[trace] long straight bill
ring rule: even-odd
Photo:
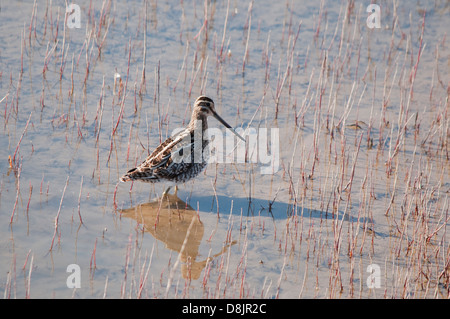
[[[215,112],[213,110],[213,116],[227,128],[229,129],[238,137],[243,141],[245,142],[245,139],[240,135],[224,120]]]

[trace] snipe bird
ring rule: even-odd
[[[245,143],[245,139],[241,136],[226,122],[216,113],[213,100],[206,96],[199,96],[195,101],[190,122],[186,128],[173,136],[168,138],[162,143],[138,166],[130,170],[119,179],[123,182],[132,181],[139,181],[153,183],[162,182],[169,186],[164,192],[164,196],[172,186],[184,183],[194,178],[198,175],[206,168],[208,159],[208,152],[205,150],[210,142],[204,134],[205,130],[208,128],[207,117],[212,116],[229,129]]]

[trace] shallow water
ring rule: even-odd
[[[52,6],[28,1],[3,3],[0,13],[0,102],[2,118],[0,201],[0,290],[5,298],[165,298],[199,297],[204,298],[374,298],[445,298],[449,296],[448,194],[450,190],[448,92],[450,58],[446,34],[449,12],[448,1],[381,2],[381,29],[368,29],[366,3],[360,2],[220,2],[192,2],[148,1],[148,7],[138,2],[80,2],[80,29],[64,24],[65,2],[53,1]],[[214,98],[217,112],[235,128],[242,128],[251,137],[261,138],[255,157],[249,152],[243,164],[241,146],[218,149],[219,163],[211,163],[204,174],[180,187],[176,206],[166,210],[162,201],[144,214],[164,189],[164,185],[118,183],[120,176],[145,158],[162,140],[189,121],[193,100],[202,93]],[[68,288],[68,265],[78,264],[81,276],[80,288]],[[374,288],[367,284],[369,265],[379,266]],[[279,155],[279,162],[269,157],[273,174],[264,174],[264,155]],[[212,117],[208,124],[225,132]],[[145,51],[145,83],[142,78]]]

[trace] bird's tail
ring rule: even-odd
[[[124,174],[126,175],[123,175],[120,179],[121,182],[125,182],[133,180],[127,175],[129,174]]]
[[[120,181],[124,182],[131,181],[140,180],[138,181],[153,183],[158,181],[159,180],[158,176],[155,175],[152,169],[143,169],[139,167],[138,168],[134,168],[130,170],[120,178]]]
[[[120,178],[121,183],[122,182],[125,182],[135,180],[134,176],[136,173],[137,168],[134,168],[130,170]]]

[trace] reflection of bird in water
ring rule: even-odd
[[[245,139],[241,136],[226,122],[216,113],[213,100],[205,96],[200,96],[195,101],[190,122],[184,130],[173,136],[168,138],[162,143],[138,166],[130,170],[119,179],[123,182],[138,180],[151,183],[164,182],[170,186],[164,193],[167,193],[171,186],[184,183],[194,178],[206,168],[208,159],[205,150],[209,143],[204,133],[208,127],[207,120],[207,116],[213,116],[220,122],[245,142]]]
[[[222,254],[227,250],[228,246],[222,249],[219,253],[202,261],[195,261],[199,253],[199,248],[204,232],[204,227],[196,211],[175,195],[167,194],[159,200],[152,202],[138,205],[138,206],[121,211],[122,216],[133,218],[139,223],[143,224],[145,231],[149,232],[157,239],[164,243],[168,249],[175,251],[180,253],[180,257],[182,273],[183,278],[198,279],[207,262],[213,258]],[[229,246],[236,244],[234,240]]]

